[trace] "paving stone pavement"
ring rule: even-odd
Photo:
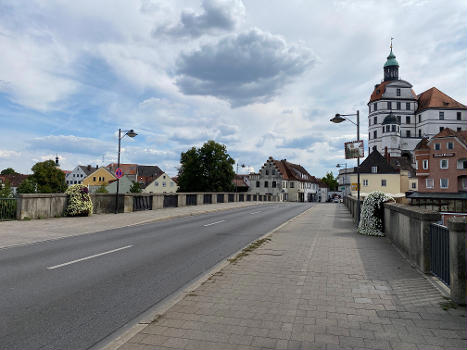
[[[403,259],[386,238],[363,236],[357,234],[347,210],[342,204],[318,204],[271,235],[270,240],[250,254],[224,268],[120,347],[119,350],[156,349],[387,349],[466,349],[465,308],[443,310],[439,304],[447,301],[434,286]]]

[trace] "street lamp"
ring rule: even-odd
[[[236,176],[238,175],[239,168],[238,170],[239,166],[239,164],[237,161],[236,169],[237,167],[236,171],[235,182],[235,192],[237,192],[237,180]],[[247,166],[244,164],[242,164],[241,167],[244,168]]]
[[[120,166],[120,162],[121,144],[121,140],[126,136],[133,138],[138,134],[132,129],[125,131],[121,131],[123,130],[119,129],[118,142],[118,155],[117,170]],[[117,178],[116,199],[115,210],[115,214],[118,214],[118,207],[119,187],[119,178]],[[123,136],[122,137],[122,132],[124,132]]]
[[[357,141],[360,141],[360,135],[359,114],[359,110],[357,110],[355,114],[341,114],[337,113],[330,121],[334,123],[340,123],[344,121],[348,121],[355,125],[357,128]],[[357,157],[357,213],[358,211],[357,221],[358,225],[360,222],[360,168],[359,170],[360,162],[360,157]],[[348,117],[350,116],[356,116],[356,123],[349,119],[344,117]]]

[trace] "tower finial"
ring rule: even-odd
[[[394,38],[392,36],[391,38],[391,41],[390,48],[392,52],[392,42]]]

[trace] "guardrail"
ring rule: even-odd
[[[0,221],[11,220],[12,220],[16,219],[17,203],[16,198],[0,198]]]

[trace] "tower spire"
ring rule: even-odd
[[[390,49],[392,52],[392,43],[394,38],[392,36],[391,39]]]

